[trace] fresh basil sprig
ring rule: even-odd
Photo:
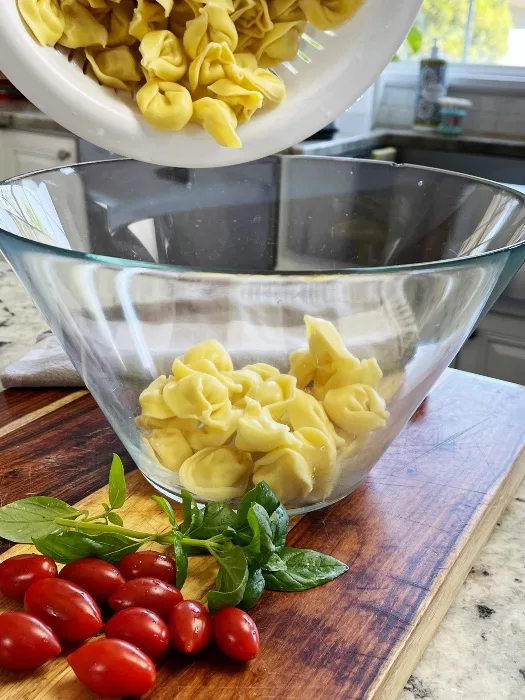
[[[108,503],[103,504],[101,512],[91,516],[87,510],[75,508],[60,500],[43,496],[29,497],[0,508],[0,537],[19,543],[33,543],[40,552],[63,564],[87,557],[96,557],[116,564],[124,556],[151,542],[172,546],[176,565],[176,586],[183,587],[188,573],[188,556],[207,554],[213,556],[220,567],[214,586],[208,593],[208,605],[211,612],[225,606],[238,606],[247,611],[259,600],[265,588],[276,591],[304,591],[332,580],[346,571],[349,567],[332,557],[310,550],[285,547],[289,524],[288,512],[264,481],[243,496],[236,513],[226,503],[210,503],[201,508],[188,491],[182,491],[183,521],[178,523],[172,506],[165,498],[156,495],[151,497],[167,516],[167,527],[160,532],[143,532],[126,528],[122,518],[116,511],[125,504],[126,484],[123,465],[119,457],[114,454],[109,475]]]

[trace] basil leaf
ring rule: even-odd
[[[178,527],[176,521],[175,515],[172,506],[167,499],[161,496],[155,495],[151,497],[154,502],[157,503],[167,516],[171,525],[177,529]]]
[[[33,542],[38,551],[42,554],[50,557],[55,561],[59,563],[66,564],[79,559],[95,556],[95,547],[90,537],[80,532],[67,531],[59,534],[53,533],[41,538],[34,538]]]
[[[253,607],[257,603],[263,592],[265,587],[265,583],[263,575],[260,569],[255,569],[249,576],[248,580],[242,600],[238,605],[239,608],[246,611]]]
[[[276,552],[279,553],[285,545],[288,534],[289,522],[289,517],[285,507],[281,504],[270,517],[270,522],[272,530],[272,537]]]
[[[203,510],[199,509],[198,505],[192,495],[186,490],[184,488],[181,492],[183,511],[183,521],[180,527],[181,531],[186,534],[190,531],[196,530],[202,523],[204,512]]]
[[[109,501],[112,509],[116,509],[121,508],[124,504],[126,496],[126,484],[123,464],[120,458],[117,454],[113,454],[112,464],[111,465],[109,475]]]
[[[123,526],[123,520],[120,515],[114,512],[109,512],[107,516],[109,522],[116,525],[121,526]]]
[[[95,556],[111,563],[117,563],[127,554],[137,551],[141,546],[151,540],[148,539],[136,540],[129,537],[115,533],[105,533],[98,535],[94,535],[90,537],[92,543],[94,548],[94,556]]]
[[[294,592],[305,591],[331,581],[348,570],[347,565],[330,556],[311,550],[284,547],[279,556],[286,565],[286,570],[263,572],[267,589],[277,591],[289,591]]]
[[[265,564],[273,553],[275,549],[272,539],[272,531],[268,514],[264,508],[257,503],[253,503],[250,507],[247,516],[247,520],[253,534],[251,542],[243,548],[244,553],[251,568],[259,568]]]
[[[234,525],[236,514],[226,503],[211,503],[206,505],[202,514],[202,520],[198,526],[185,532],[185,535],[194,539],[206,540],[224,533]]]
[[[276,509],[280,506],[280,502],[266,482],[260,481],[256,487],[246,493],[242,498],[239,503],[235,525],[236,529],[239,530],[247,525],[247,520],[248,512],[252,503],[257,503],[263,507],[270,517]]]
[[[182,541],[183,535],[178,531],[174,531],[174,551],[176,567],[176,581],[175,585],[180,589],[184,584],[187,576],[188,564],[188,557],[183,547]]]
[[[61,500],[44,496],[32,496],[6,505],[0,508],[0,536],[14,543],[32,543],[33,538],[40,538],[52,533],[63,531],[62,527],[55,524],[55,518],[69,518],[80,512]]]
[[[263,567],[264,571],[281,571],[286,570],[287,566],[278,554],[274,553],[270,557]]]
[[[237,606],[243,598],[248,578],[248,566],[245,555],[241,547],[228,542],[221,545],[211,545],[209,549],[219,565],[219,570],[214,589],[208,592],[208,606],[211,613],[223,607]]]

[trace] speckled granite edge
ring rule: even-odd
[[[0,103],[0,128],[27,131],[40,132],[55,135],[67,135],[71,136],[71,133],[62,127],[43,113],[30,103],[23,100],[16,100],[9,103]]]

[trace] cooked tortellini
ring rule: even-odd
[[[166,468],[178,471],[183,462],[194,453],[181,431],[175,428],[169,428],[167,429],[154,429],[147,438],[160,463]]]
[[[293,437],[288,426],[278,422],[273,419],[268,406],[261,406],[259,402],[247,397],[244,414],[239,419],[235,443],[236,447],[246,452],[268,452],[278,447],[297,445],[297,439]]]
[[[359,436],[374,430],[385,427],[386,421],[389,416],[384,399],[371,387],[363,384],[353,385],[329,391],[324,400],[324,406],[328,416],[335,424],[351,435]]]
[[[313,475],[312,470],[304,456],[297,451],[287,447],[281,447],[272,451],[255,462],[254,466],[253,483],[257,484],[262,481],[266,482],[281,501],[286,504],[300,502],[308,496],[313,489]]]
[[[374,358],[359,360],[349,352],[334,325],[322,319],[305,316],[308,347],[290,354],[290,374],[284,374],[272,365],[259,361],[235,370],[229,352],[216,340],[210,339],[193,346],[173,361],[170,375],[160,375],[139,396],[141,412],[134,422],[142,433],[143,457],[150,463],[172,470],[182,486],[203,500],[228,500],[237,498],[255,483],[265,480],[283,503],[297,506],[337,499],[337,486],[344,474],[360,471],[359,452],[365,449],[371,433],[384,427],[389,416],[385,400],[377,391],[385,386],[380,367]],[[231,0],[213,0],[227,4]]]
[[[195,419],[210,427],[225,431],[230,424],[232,409],[227,388],[220,380],[210,375],[202,373],[195,373],[176,381],[168,381],[163,389],[163,399],[174,415],[180,418]]]
[[[364,0],[17,0],[20,15],[38,42],[45,46],[60,45],[72,50],[84,49],[92,70],[88,74],[102,85],[121,91],[135,92],[138,108],[144,119],[157,129],[176,132],[184,128],[190,121],[204,129],[223,147],[240,148],[242,144],[237,132],[238,125],[247,122],[256,114],[278,105],[285,98],[285,84],[278,74],[267,69],[296,58],[307,21],[324,30],[331,29],[352,16]],[[136,54],[139,41],[141,60]],[[132,45],[132,52],[123,51]]]
[[[240,497],[245,492],[249,482],[253,467],[250,455],[242,452],[231,446],[215,448],[211,447],[200,450],[186,460],[182,465],[179,472],[181,484],[191,492],[206,500],[222,501]]]

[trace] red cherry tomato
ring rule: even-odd
[[[39,579],[56,577],[58,572],[55,563],[51,558],[44,556],[32,554],[24,554],[11,557],[0,563],[0,591],[4,596],[9,597],[22,599],[30,585]]]
[[[103,638],[82,646],[67,657],[67,661],[79,680],[91,691],[99,696],[110,697],[137,696],[147,692],[155,685],[156,677],[155,665],[142,651],[129,643],[118,639],[107,639]]]
[[[169,643],[169,633],[167,625],[157,614],[144,608],[134,607],[122,610],[109,619],[105,627],[105,637],[120,639],[131,643],[153,659],[164,653]]]
[[[123,556],[118,565],[119,570],[126,580],[145,577],[152,578],[156,578],[165,581],[170,584],[174,584],[176,576],[176,566],[174,560],[155,551],[140,551]]]
[[[137,578],[129,581],[124,584],[109,598],[108,603],[113,610],[119,611],[129,607],[141,607],[153,611],[163,619],[167,619],[173,607],[182,601],[182,595],[178,589],[161,580],[153,578]]]
[[[197,601],[185,600],[174,607],[171,611],[168,624],[169,628],[172,646],[179,652],[189,654],[194,654],[200,652],[208,643],[210,639],[212,631],[212,624],[211,617],[206,607]]]
[[[61,640],[71,642],[81,642],[98,633],[103,628],[103,621],[99,608],[91,596],[79,586],[68,581],[58,578],[54,579],[43,579],[34,583],[25,594],[24,603],[25,611],[41,620],[51,628]]]
[[[121,586],[125,583],[125,579],[117,568],[109,563],[96,558],[85,558],[67,564],[60,572],[59,577],[72,582],[83,588],[98,602],[106,602],[111,595]]]
[[[38,619],[25,613],[13,612],[0,615],[0,667],[16,670],[30,670],[40,666],[60,653],[61,647],[58,638],[52,630]]]
[[[259,636],[257,627],[250,615],[237,608],[227,607],[219,610],[213,618],[213,636],[221,651],[232,658],[241,661],[249,661],[257,655],[259,648]]]

